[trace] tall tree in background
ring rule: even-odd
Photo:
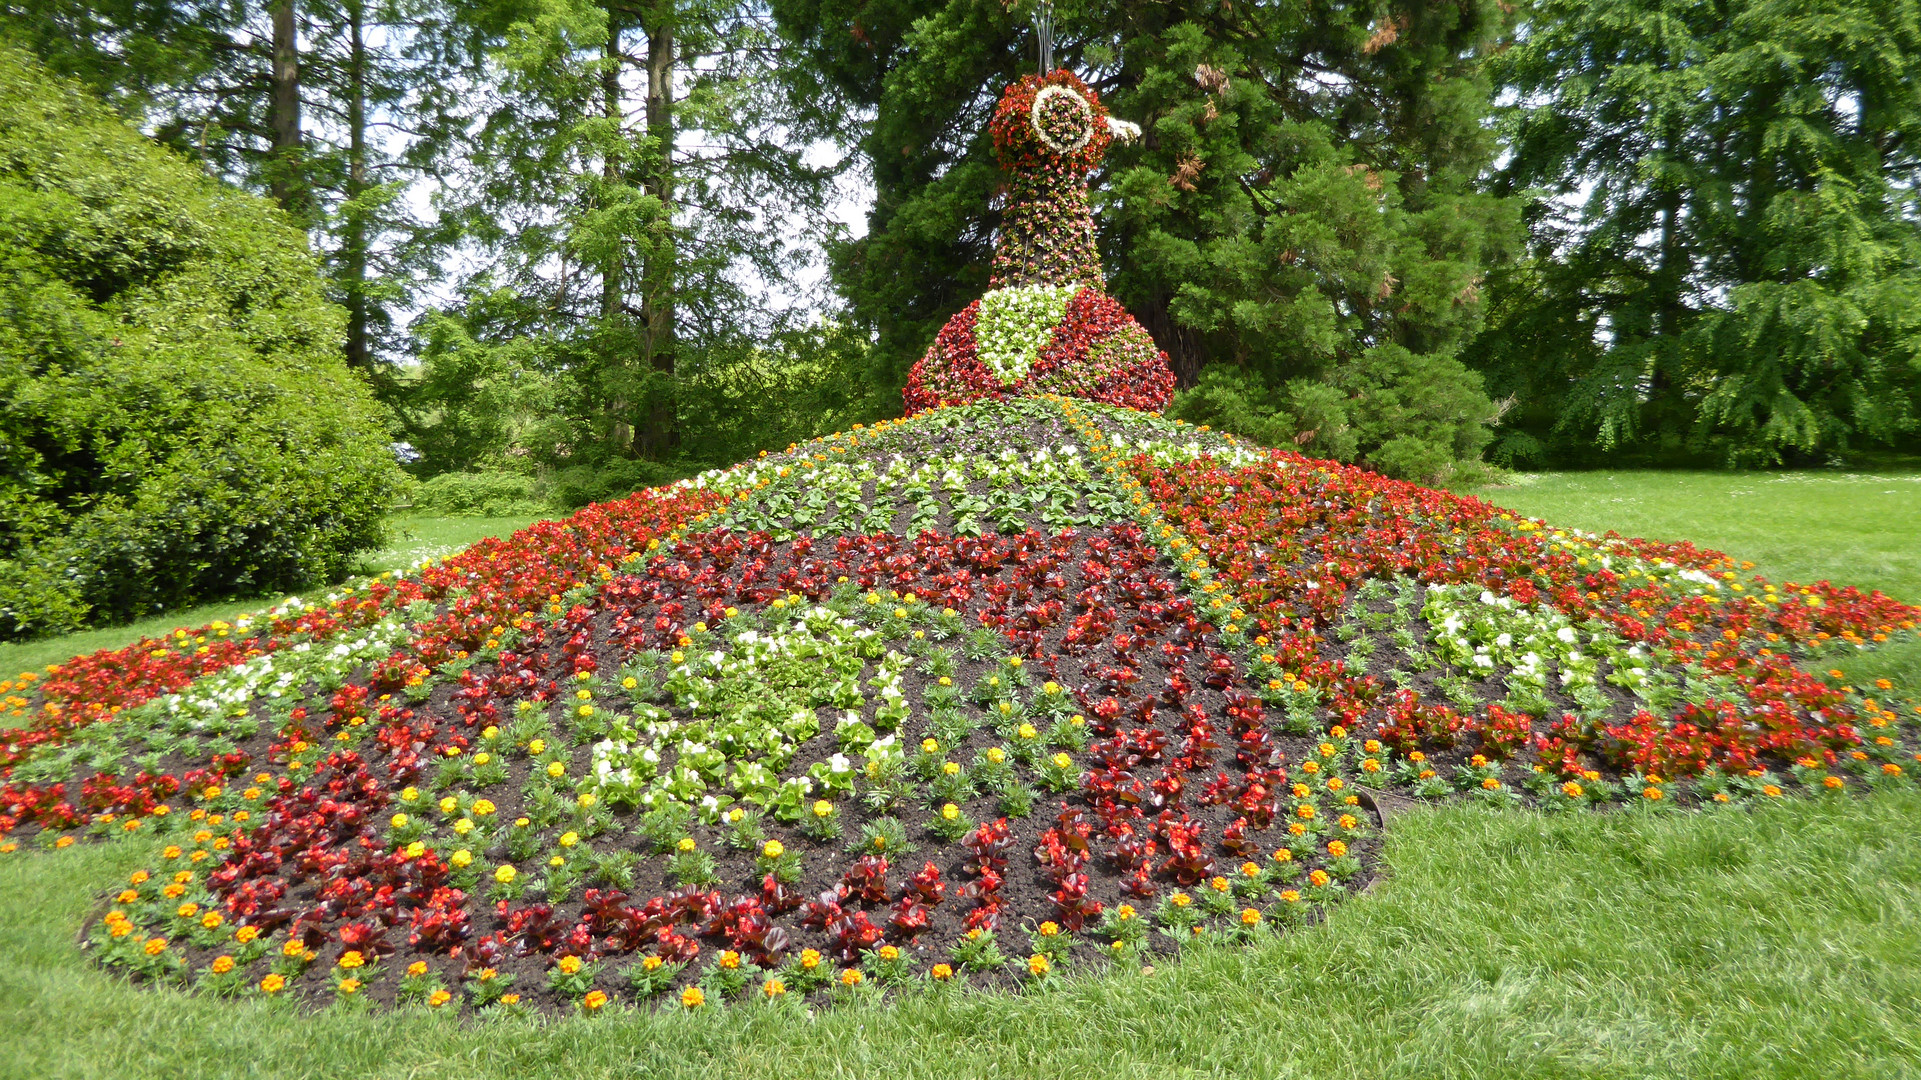
[[[1863,443],[1886,442],[1914,429],[1921,375],[1921,207],[1915,181],[1921,158],[1921,6],[1909,0],[1689,0],[1542,0],[1498,70],[1518,93],[1505,189],[1541,196],[1532,217],[1533,257],[1492,282],[1497,318],[1474,352],[1496,389],[1523,399],[1498,450],[1521,460],[1568,459],[1602,451],[1661,459],[1710,454],[1737,465],[1812,458]]]
[[[1057,62],[1086,76],[1116,115],[1141,123],[1147,137],[1110,155],[1099,223],[1113,291],[1152,332],[1190,391],[1179,410],[1318,453],[1365,460],[1402,475],[1432,478],[1477,455],[1496,410],[1454,354],[1480,324],[1479,283],[1487,265],[1505,256],[1517,232],[1516,210],[1474,189],[1497,149],[1485,123],[1492,93],[1478,62],[1505,24],[1495,2],[1275,5],[1092,0],[1056,6]],[[840,253],[837,277],[859,316],[871,321],[898,378],[947,315],[982,290],[1001,180],[988,155],[984,124],[997,88],[1036,61],[1025,14],[989,0],[926,0],[908,4],[826,0],[774,0],[775,11],[851,102],[873,109],[873,121],[857,134],[878,191],[866,239]]]
[[[345,351],[351,365],[375,375],[398,351],[391,314],[432,270],[437,254],[416,244],[420,224],[411,220],[402,195],[447,135],[445,111],[457,73],[472,68],[472,46],[461,26],[465,10],[439,0],[238,0],[231,2],[21,0],[0,10],[0,30],[33,48],[52,69],[81,80],[163,144],[197,159],[218,175],[273,197],[315,240],[329,267],[336,297],[350,310]]]
[[[447,230],[486,253],[485,267],[464,281],[463,332],[443,339],[483,347],[534,338],[547,370],[576,384],[573,406],[537,442],[558,465],[678,458],[684,393],[715,372],[755,358],[787,326],[764,302],[765,284],[787,280],[821,236],[831,170],[806,163],[810,118],[779,76],[778,42],[755,5],[734,0],[642,0],[596,3],[576,2],[487,11],[498,45],[470,93],[466,141],[453,157],[441,206]]]

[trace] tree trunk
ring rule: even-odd
[[[646,189],[664,205],[657,241],[649,247],[643,270],[641,315],[643,358],[656,378],[649,397],[651,404],[639,447],[643,454],[656,455],[676,442],[674,401],[671,389],[675,368],[676,313],[674,270],[676,256],[672,240],[674,126],[672,113],[675,54],[672,0],[655,4],[648,29],[646,124],[653,148],[645,176]]]
[[[272,197],[285,209],[304,220],[306,209],[304,170],[300,160],[302,143],[299,83],[299,58],[294,0],[275,0],[272,12],[273,37],[269,120],[272,134],[269,186]]]
[[[373,366],[369,336],[369,317],[367,291],[368,247],[367,209],[358,202],[368,187],[366,135],[367,123],[366,51],[363,34],[364,0],[349,0],[350,35],[348,120],[349,124],[349,163],[346,192],[348,203],[343,247],[347,278],[345,290],[349,317],[346,357],[350,365],[371,373]]]

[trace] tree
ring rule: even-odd
[[[1496,147],[1484,123],[1491,93],[1478,61],[1505,23],[1493,2],[1350,6],[1116,2],[1060,5],[1057,24],[1059,62],[1084,74],[1115,113],[1147,129],[1139,145],[1110,154],[1100,224],[1111,289],[1151,331],[1187,387],[1217,367],[1254,395],[1254,408],[1278,423],[1273,437],[1399,469],[1475,456],[1496,410],[1454,355],[1480,326],[1480,279],[1512,246],[1519,220],[1512,205],[1474,190]],[[836,277],[858,316],[876,326],[885,357],[898,378],[946,316],[983,290],[999,183],[982,134],[994,91],[1032,63],[1031,33],[1018,13],[970,0],[881,5],[838,0],[776,0],[774,10],[850,101],[874,109],[857,136],[878,190],[867,237],[839,253]],[[1362,387],[1382,377],[1441,381],[1446,391],[1402,396],[1449,401],[1447,416],[1409,415],[1402,435],[1425,442],[1423,453],[1379,455],[1384,441],[1357,435]],[[1319,413],[1332,427],[1274,412],[1273,400],[1298,398],[1314,386],[1335,387],[1345,405]],[[1203,419],[1226,383],[1215,381],[1210,394],[1187,395],[1176,409]]]
[[[270,196],[312,235],[326,257],[336,296],[350,311],[345,351],[350,364],[374,374],[399,351],[392,314],[437,265],[439,252],[421,245],[422,225],[408,214],[405,193],[446,136],[446,106],[473,57],[461,28],[466,9],[442,0],[266,0],[220,3],[126,0],[79,4],[63,0],[23,0],[0,11],[0,29],[29,45],[50,67],[85,83],[161,143],[205,163],[214,173]]]
[[[670,0],[592,4],[584,1],[543,7],[491,9],[484,24],[498,43],[468,105],[469,140],[455,152],[444,210],[448,228],[489,256],[487,268],[464,281],[463,325],[476,342],[500,344],[522,336],[541,339],[540,352],[573,381],[565,432],[542,451],[560,466],[681,457],[681,389],[734,362],[793,321],[763,304],[763,283],[788,278],[827,225],[824,203],[831,171],[803,160],[810,118],[778,77],[778,44],[754,6],[730,0]]]
[[[1735,465],[1804,460],[1913,432],[1921,377],[1921,323],[1913,313],[1921,272],[1915,184],[1921,119],[1921,8],[1908,0],[1827,0],[1810,5],[1767,0],[1607,0],[1595,4],[1543,0],[1497,69],[1519,96],[1510,118],[1513,155],[1500,179],[1502,191],[1533,193],[1531,258],[1493,281],[1497,318],[1474,352],[1494,385],[1527,401],[1510,423],[1506,451],[1543,460],[1591,450],[1660,457],[1713,455]]]
[[[77,87],[48,73],[11,47],[0,46],[0,637],[29,636],[141,615],[217,597],[301,586],[338,577],[357,551],[378,545],[386,503],[400,478],[388,447],[387,416],[338,354],[343,312],[328,301],[304,237],[269,203],[220,183],[121,124]]]

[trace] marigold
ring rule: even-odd
[[[1348,853],[1347,845],[1342,841],[1337,839],[1329,842],[1327,848],[1329,855],[1337,858],[1346,856]]]
[[[349,950],[341,955],[337,962],[337,966],[344,969],[354,969],[364,966],[365,961],[362,953],[356,950]]]
[[[408,976],[417,978],[425,976],[428,971],[428,964],[424,961],[415,961],[408,966],[406,973]]]
[[[1028,968],[1031,974],[1037,977],[1046,975],[1051,969],[1051,963],[1045,955],[1036,952],[1028,958]]]
[[[352,995],[357,993],[363,986],[362,980],[350,977],[341,981],[337,987],[340,993],[347,995]]]
[[[800,958],[801,967],[805,970],[813,970],[822,962],[822,955],[816,950],[809,948],[802,951]]]
[[[929,973],[935,981],[946,981],[951,979],[954,973],[953,968],[948,963],[936,963]]]
[[[776,977],[770,977],[762,984],[762,991],[765,997],[772,999],[777,998],[785,994],[787,989],[783,981]]]
[[[600,1010],[609,1000],[608,995],[603,991],[596,989],[586,994],[581,1001],[583,1009],[590,1012]]]
[[[428,998],[428,1006],[437,1009],[443,1007],[452,999],[451,993],[444,988],[433,991]]]
[[[278,973],[270,973],[259,982],[259,989],[264,993],[271,995],[279,992],[286,987],[286,979]]]
[[[581,971],[582,961],[580,957],[573,955],[568,955],[560,958],[556,965],[564,975],[572,975]]]
[[[843,986],[852,987],[860,985],[864,980],[864,974],[857,969],[847,968],[842,971],[838,980]]]
[[[225,954],[215,957],[210,966],[211,973],[218,975],[224,975],[232,971],[236,964],[234,957]]]
[[[721,952],[718,958],[718,964],[721,968],[731,970],[738,969],[741,962],[741,955],[736,951],[726,950]]]
[[[502,884],[509,884],[517,877],[517,869],[510,864],[503,864],[494,873],[495,880]]]
[[[1316,887],[1324,887],[1329,883],[1330,878],[1326,871],[1322,869],[1316,869],[1310,873],[1309,877],[1310,883]]]
[[[235,931],[235,940],[241,944],[248,944],[257,938],[260,932],[259,928],[251,925],[243,925]]]
[[[168,948],[168,941],[163,937],[154,936],[145,941],[144,950],[147,956],[157,956]]]
[[[1243,909],[1240,915],[1240,920],[1243,925],[1250,926],[1259,925],[1262,920],[1262,913],[1257,909],[1250,907]]]

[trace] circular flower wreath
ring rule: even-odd
[[[1070,71],[1057,70],[1045,76],[1027,75],[1001,96],[990,125],[996,155],[1003,168],[1015,173],[1052,167],[1063,168],[1076,177],[1087,174],[1101,160],[1113,137],[1106,122],[1108,114],[1097,93]]]

